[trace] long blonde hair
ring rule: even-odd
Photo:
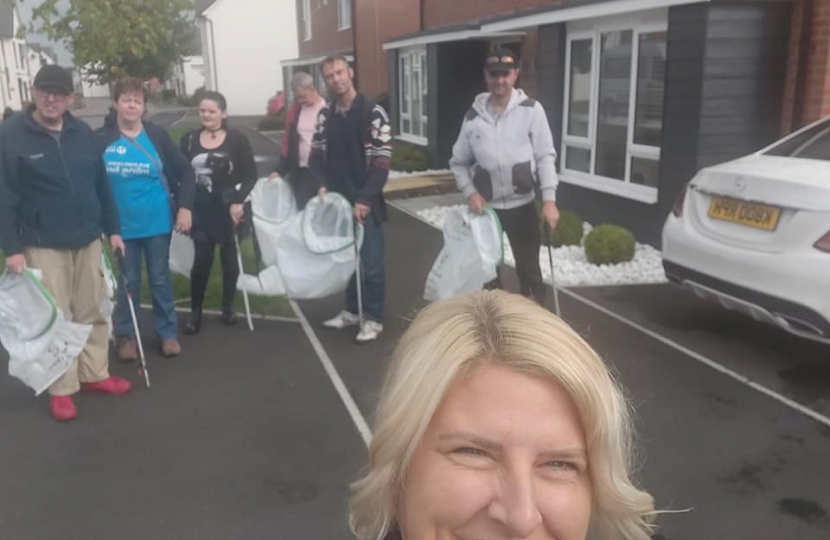
[[[396,348],[382,388],[376,414],[374,436],[369,449],[369,462],[365,476],[353,483],[350,505],[350,526],[360,540],[380,540],[396,527],[395,513],[409,463],[433,416],[452,385],[472,369],[488,362],[548,378],[561,386],[573,401],[579,413],[586,439],[593,492],[592,530],[605,539],[646,540],[650,539],[654,509],[653,498],[632,483],[630,476],[633,458],[631,421],[627,402],[602,360],[565,322],[527,299],[499,291],[486,291],[431,304],[416,317]]]

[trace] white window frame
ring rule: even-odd
[[[660,161],[661,148],[633,143],[636,118],[637,93],[640,35],[668,31],[668,22],[640,22],[624,19],[593,25],[590,29],[569,30],[567,38],[562,137],[560,177],[563,182],[651,204],[658,203],[658,188],[631,183],[631,163],[633,157]],[[632,51],[626,151],[625,179],[621,180],[600,176],[595,173],[597,144],[596,143],[601,60],[601,35],[608,32],[632,30]],[[573,136],[568,133],[571,81],[571,58],[573,41],[592,39],[591,92],[589,107],[588,137]],[[568,146],[591,151],[590,173],[567,169]]]
[[[310,41],[312,38],[312,30],[311,7],[311,0],[301,0],[301,25],[302,37],[304,41]]]
[[[398,69],[399,73],[398,80],[399,88],[398,92],[399,132],[398,139],[425,147],[428,143],[428,122],[427,99],[428,92],[427,63],[427,53],[426,46],[400,50],[398,61]],[[411,81],[416,69],[420,75],[421,92],[420,120],[422,128],[422,134],[414,133],[413,110],[414,99],[411,91]],[[409,131],[404,131],[404,120],[409,122]],[[406,104],[406,111],[403,110]]]
[[[337,0],[338,10],[338,30],[344,30],[352,28],[352,13],[351,8],[352,0]]]

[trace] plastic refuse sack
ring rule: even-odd
[[[473,214],[468,208],[458,207],[449,211],[443,228],[444,244],[426,280],[424,299],[430,301],[445,299],[479,290],[487,283],[497,277],[496,269],[504,257],[503,235],[499,219],[489,207],[482,215]]]
[[[39,395],[64,374],[86,345],[92,326],[73,323],[66,320],[52,297],[45,289],[33,269],[26,269],[22,274],[6,273],[0,275],[0,341],[9,353],[9,374],[19,379]]]
[[[102,266],[104,270],[104,294],[102,298],[100,307],[102,315],[106,320],[108,325],[108,335],[114,338],[113,329],[113,314],[116,302],[116,294],[118,287],[118,282],[116,278],[109,258],[106,253],[102,253]]]
[[[291,211],[284,200],[289,199],[293,209],[293,197],[284,192],[282,203],[273,200],[269,207],[271,212],[262,218],[259,210],[262,200],[254,196],[252,202],[258,243],[263,255],[262,260],[268,267],[257,276],[239,276],[238,289],[246,288],[249,294],[270,296],[285,295],[295,299],[323,298],[344,290],[357,269],[355,245],[360,246],[362,242],[362,226],[354,227],[352,206],[344,197],[333,193],[326,194],[322,202],[316,197],[310,201],[302,212]],[[274,187],[271,195],[279,196],[277,190],[283,187]]]
[[[195,247],[191,238],[174,230],[172,234],[169,252],[169,267],[171,272],[187,277],[189,279],[195,256]]]
[[[277,264],[277,257],[276,242],[283,230],[298,213],[293,192],[289,184],[281,178],[268,179],[264,178],[258,181],[250,195],[254,226],[261,254],[261,263],[266,266],[272,266]]]

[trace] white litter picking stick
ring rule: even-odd
[[[364,315],[363,308],[362,287],[361,264],[361,259],[360,246],[358,242],[358,237],[357,232],[358,228],[356,225],[355,230],[355,240],[354,240],[356,259],[356,278],[358,302],[359,327],[362,332],[364,325]]]
[[[130,312],[139,353],[140,362],[139,369],[139,374],[144,376],[146,387],[150,389],[150,383],[149,372],[147,368],[140,330],[132,296],[130,289],[130,283],[127,276],[124,255],[116,249],[115,253],[127,299]]]
[[[252,333],[254,330],[249,302],[247,287],[245,279],[243,279],[242,282],[243,295],[248,326]],[[237,232],[235,228],[234,233],[234,237],[237,255],[237,259],[240,275],[244,277],[244,270],[241,255],[240,245]]]

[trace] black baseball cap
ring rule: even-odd
[[[504,48],[498,48],[490,52],[486,57],[484,63],[484,68],[488,71],[505,71],[520,68],[519,63],[515,53],[512,50]]]
[[[42,67],[35,76],[33,83],[34,87],[41,90],[62,95],[69,95],[73,93],[73,85],[72,78],[68,70],[58,65],[50,64]]]

